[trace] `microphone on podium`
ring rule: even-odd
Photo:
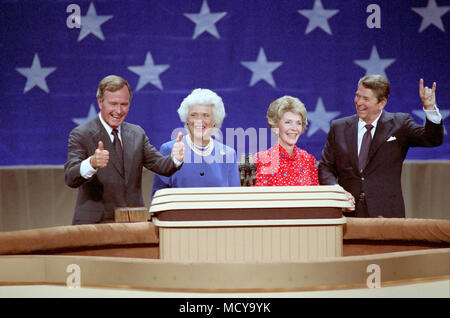
[[[255,164],[254,163],[253,153],[249,153],[249,165],[251,170],[250,179],[251,185],[254,185],[256,182],[256,171],[257,169]]]
[[[243,186],[245,181],[246,170],[245,163],[246,158],[245,157],[245,153],[241,153],[241,158],[239,166],[239,170],[240,180],[241,186]]]
[[[239,164],[240,180],[241,186],[252,186],[255,184],[256,178],[256,166],[254,163],[252,154],[247,155],[243,152],[241,155],[241,163]]]

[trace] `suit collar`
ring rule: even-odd
[[[379,118],[380,120],[382,113],[383,115],[384,110],[383,109],[374,121],[370,124],[374,127],[373,130],[374,131],[376,131],[376,128],[378,124]],[[358,131],[362,130],[368,124],[365,121],[360,118],[358,118]],[[364,133],[365,131],[364,129]]]
[[[346,123],[349,126],[357,125],[359,120],[359,118],[356,114],[348,117],[347,116]]]
[[[101,113],[99,111],[98,116],[99,120],[101,124],[104,128],[110,137],[111,140],[112,138],[111,136],[113,129],[102,117]],[[117,128],[119,135],[119,137],[122,141],[122,128],[123,122],[122,125],[118,126]]]

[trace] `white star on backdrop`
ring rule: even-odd
[[[162,90],[163,88],[162,83],[159,77],[159,73],[160,74],[168,69],[171,65],[155,65],[152,56],[150,52],[147,53],[144,65],[140,66],[129,66],[128,69],[133,72],[140,76],[137,85],[136,91],[138,91],[147,84],[150,83],[158,88]]]
[[[422,110],[412,110],[413,114],[422,119],[423,123],[424,124],[425,124],[426,118],[425,112]],[[442,121],[443,121],[448,117],[450,116],[450,110],[448,110],[440,109],[439,111],[442,117]],[[444,124],[444,134],[447,135],[447,131]]]
[[[438,7],[435,0],[429,0],[427,6],[428,7],[416,7],[411,9],[422,17],[421,25],[418,32],[420,33],[430,26],[430,25],[434,25],[442,31],[445,32],[441,17],[445,14],[450,10],[450,6],[444,6]]]
[[[56,70],[56,67],[41,67],[40,61],[37,53],[35,53],[32,64],[30,68],[15,68],[18,72],[27,78],[23,94],[32,89],[36,85],[47,93],[49,93],[49,89],[46,82],[46,77]]]
[[[72,118],[72,121],[78,125],[80,125],[91,120],[92,119],[97,116],[98,113],[97,112],[95,108],[94,104],[91,104],[89,109],[89,113],[88,113],[87,117],[77,118]]]
[[[249,69],[253,72],[250,83],[250,87],[251,86],[255,85],[258,81],[263,80],[270,84],[271,86],[276,87],[275,82],[273,78],[272,73],[274,71],[284,63],[282,62],[268,62],[266,56],[264,49],[260,48],[256,62],[246,61],[241,62],[241,64]]]
[[[387,78],[385,71],[385,69],[395,62],[395,59],[381,59],[379,55],[375,45],[374,45],[371,52],[370,57],[368,60],[355,60],[354,63],[360,66],[365,69],[366,69],[366,75],[376,74],[381,75]]]
[[[308,128],[307,136],[309,137],[315,133],[319,130],[321,130],[327,134],[328,134],[331,120],[340,115],[341,112],[337,111],[329,111],[327,112],[325,108],[321,97],[319,97],[316,106],[315,110],[312,112],[308,112],[308,121],[311,123]]]
[[[315,0],[314,5],[312,10],[298,10],[299,13],[309,19],[308,24],[305,33],[306,35],[318,27],[327,33],[331,35],[332,33],[330,27],[327,20],[337,14],[340,10],[328,10],[324,9],[321,0]]]
[[[87,35],[91,34],[95,35],[98,39],[104,40],[104,36],[100,26],[107,21],[113,17],[113,15],[97,15],[95,7],[93,3],[91,2],[88,9],[86,16],[81,16],[81,28],[80,33],[78,38],[78,42],[85,38]]]
[[[208,5],[207,0],[204,0],[201,9],[200,13],[185,13],[184,15],[196,24],[193,36],[193,39],[195,39],[200,35],[206,31],[215,37],[220,39],[220,36],[215,25],[216,22],[223,18],[226,14],[226,12],[215,13],[211,13]]]

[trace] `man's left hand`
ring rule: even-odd
[[[433,82],[433,84],[432,88],[427,87],[425,86],[424,88],[423,79],[420,79],[419,86],[419,95],[422,101],[423,108],[426,110],[430,110],[435,109],[436,100],[435,95],[436,86],[436,82]]]

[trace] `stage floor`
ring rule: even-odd
[[[89,298],[93,297],[98,298],[180,298],[283,298],[381,298],[450,298],[450,278],[441,280],[402,284],[371,289],[367,288],[334,290],[312,291],[256,293],[198,293],[134,290],[122,288],[94,288],[90,287],[70,288],[65,286],[49,285],[0,286],[0,298]]]

